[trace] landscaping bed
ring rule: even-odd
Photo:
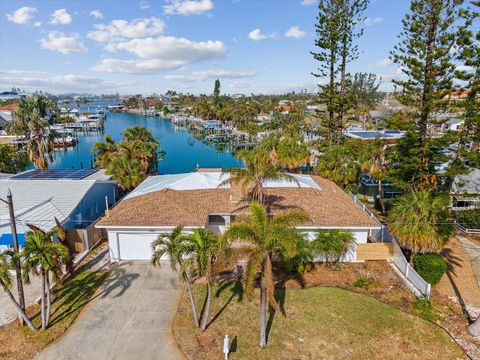
[[[18,321],[14,321],[4,326],[0,327],[0,359],[25,360],[35,358],[36,354],[67,331],[77,317],[81,310],[91,299],[94,294],[108,276],[108,271],[93,271],[89,269],[90,262],[102,249],[96,248],[92,252],[77,268],[77,272],[71,277],[66,280],[63,284],[56,286],[52,292],[52,313],[49,327],[44,331],[33,332],[25,326],[20,326]],[[39,311],[40,305],[33,305],[27,309],[27,313],[36,327],[40,329],[41,323]]]
[[[227,284],[216,288],[211,314],[212,321],[204,334],[194,329],[189,301],[184,293],[174,321],[174,333],[180,346],[186,355],[192,359],[223,359],[222,348],[224,335],[228,334],[231,341],[231,359],[343,359],[347,358],[364,359],[461,359],[466,358],[463,352],[445,331],[433,324],[388,305],[370,296],[332,287],[293,288],[277,289],[276,297],[287,316],[278,313],[267,316],[268,348],[259,349],[259,296],[257,290],[252,301],[242,298],[241,287],[234,279]],[[205,289],[203,285],[194,285],[197,303],[204,299]]]

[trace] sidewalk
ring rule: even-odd
[[[454,237],[450,238],[442,253],[449,265],[449,269],[439,284],[434,287],[434,290],[440,294],[452,298],[456,298],[461,304],[463,303],[468,312],[474,314],[480,312],[480,288],[479,284],[480,274],[480,249],[464,237],[457,235]]]

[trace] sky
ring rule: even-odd
[[[101,1],[87,0],[77,1],[44,0],[38,1],[0,0],[0,92],[16,87],[29,91],[43,90],[51,93],[136,94],[164,93],[168,90],[197,94],[212,93],[215,79],[220,78],[222,93],[227,94],[275,94],[301,90],[316,91],[317,79],[312,75],[318,65],[309,52],[314,50],[316,16],[318,12],[316,0],[109,0]],[[398,40],[397,35],[401,30],[401,21],[408,10],[408,0],[373,0],[365,12],[364,35],[357,42],[361,52],[360,57],[349,65],[348,71],[375,73],[383,77],[382,89],[391,90],[391,79],[399,75],[397,68],[387,57]]]

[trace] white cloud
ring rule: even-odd
[[[56,25],[61,25],[59,24],[65,25],[69,24],[72,22],[72,18],[70,14],[68,13],[66,9],[57,9],[52,13],[50,23]]]
[[[192,72],[190,75],[166,75],[164,79],[181,82],[194,82],[217,78],[222,79],[248,78],[256,76],[258,73],[255,71],[235,71],[219,69],[215,69],[213,70],[209,70]]]
[[[120,41],[127,39],[131,39],[160,34],[164,31],[165,24],[161,19],[154,17],[148,18],[139,18],[133,19],[130,23],[126,20],[120,19],[114,20],[108,24],[98,24],[94,25],[95,30],[88,33],[87,37],[97,42]]]
[[[298,39],[304,37],[306,34],[306,32],[301,30],[299,26],[292,26],[286,31],[285,36],[285,37]]]
[[[76,53],[87,52],[88,50],[84,45],[79,39],[79,35],[75,33],[69,35],[56,31],[50,31],[46,38],[40,39],[40,44],[41,48],[59,52],[63,54]]]
[[[131,86],[133,82],[118,82],[80,75],[70,74],[52,74],[40,71],[27,71],[12,69],[8,70],[0,69],[0,88],[22,87],[28,90],[35,90],[52,91],[57,93],[61,91],[90,91],[97,92],[97,91],[117,89],[121,87]]]
[[[101,10],[97,9],[92,11],[91,11],[89,15],[92,16],[97,19],[103,19],[103,12],[102,14]]]
[[[269,34],[271,35],[263,34],[260,29],[257,28],[249,32],[248,36],[251,40],[256,41],[258,41],[268,39],[272,39],[276,38],[276,34],[275,33]]]
[[[40,21],[38,21],[32,24],[34,25],[32,26],[36,27],[40,27],[42,24],[42,22]]]
[[[138,60],[104,59],[97,64],[93,67],[93,71],[108,72],[133,73],[145,73],[168,70],[177,69],[185,65],[222,57],[226,54],[226,46],[220,41],[210,41],[196,42],[183,38],[179,38],[168,36],[161,36],[156,38],[135,39],[117,43],[110,45],[116,50],[123,50],[136,55],[142,59]]]
[[[172,14],[183,15],[200,15],[214,8],[214,3],[210,0],[169,0],[169,4],[164,6],[163,9],[165,14],[174,15]]]
[[[366,26],[370,26],[376,24],[377,24],[383,21],[384,20],[380,17],[376,17],[372,18],[369,17],[365,18],[364,23]]]
[[[389,57],[378,60],[376,63],[370,65],[370,67],[375,67],[384,68],[389,66],[393,64],[393,62]]]
[[[231,82],[227,85],[229,88],[236,89],[243,89],[248,88],[253,85],[253,82],[247,81],[236,80]]]
[[[303,5],[310,6],[308,5],[313,5],[317,0],[302,0],[301,3]]]
[[[145,10],[149,8],[150,8],[150,4],[147,1],[143,0],[142,2],[141,0],[139,6],[141,10]]]
[[[11,13],[6,14],[6,16],[8,20],[17,24],[28,24],[29,22],[34,16],[37,10],[35,7],[30,7],[26,6],[18,9]]]

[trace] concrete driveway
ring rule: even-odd
[[[49,346],[37,356],[41,360],[84,359],[154,359],[171,360],[184,359],[172,334],[171,327],[181,291],[180,285],[176,273],[172,272],[167,264],[154,268],[149,263],[137,262],[126,262],[112,265],[112,275],[103,286],[102,290],[83,310],[73,325],[65,335]]]

